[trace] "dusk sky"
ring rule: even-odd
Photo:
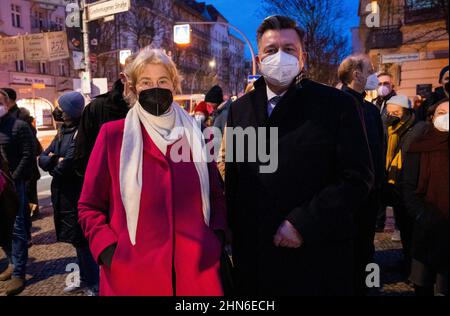
[[[225,17],[232,24],[241,30],[252,42],[253,48],[257,51],[255,36],[256,36],[256,30],[262,20],[268,15],[263,12],[262,0],[203,0],[208,4],[214,5]],[[359,19],[357,15],[357,11],[359,2],[358,0],[343,0],[344,4],[348,10],[348,15],[347,24],[345,30],[347,33],[350,41],[351,37],[350,32],[350,28],[354,26],[358,26]],[[246,58],[250,58],[250,53],[246,45]]]

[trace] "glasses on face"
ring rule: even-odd
[[[148,79],[143,79],[137,83],[137,90],[141,91],[154,88],[159,88],[172,90],[173,84],[168,78],[161,78],[155,84],[152,80]]]

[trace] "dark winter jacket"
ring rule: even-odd
[[[0,151],[0,247],[4,247],[6,249],[10,249],[11,245],[13,229],[17,211],[19,204],[18,198],[14,186],[14,182],[11,177],[6,161],[3,157],[2,153]]]
[[[8,114],[1,118],[0,119],[0,146],[2,149],[9,166],[9,170],[14,180],[25,181],[31,178],[32,174],[33,166],[35,162],[36,144],[31,130],[27,123],[16,119]]]
[[[417,119],[420,121],[426,121],[428,117],[428,111],[430,107],[442,100],[446,98],[447,98],[443,87],[440,87],[435,89],[435,90],[428,99],[425,100],[417,110]]]
[[[449,240],[448,199],[449,182],[448,163],[448,134],[447,136],[447,143],[443,150],[441,149],[435,151],[423,152],[411,151],[407,152],[404,162],[404,166],[401,178],[401,185],[403,197],[408,213],[414,221],[414,229],[412,247],[412,257],[424,264],[431,269],[441,273],[448,272],[449,260]],[[439,172],[438,177],[446,180],[438,183],[438,190],[433,189],[432,192],[436,192],[442,198],[447,199],[445,208],[438,211],[432,201],[427,200],[425,193],[419,191],[420,174],[422,166],[422,154],[432,154],[427,157],[428,161],[439,161],[439,164],[430,173],[425,179],[428,184],[437,180],[432,178],[436,171]],[[433,127],[429,125],[423,130],[423,134],[433,132]]]
[[[75,141],[77,130],[77,126],[68,127],[63,125],[55,138],[50,145],[39,157],[39,166],[45,171],[49,172],[53,177],[51,188],[56,233],[58,241],[71,243],[76,246],[84,244],[86,242],[83,236],[80,225],[78,223],[78,217],[77,204],[81,193],[82,183],[82,179],[75,174],[74,165]],[[63,158],[62,162],[59,158]]]
[[[89,104],[84,109],[80,123],[76,142],[75,159],[75,168],[78,175],[84,177],[87,165],[101,127],[105,123],[126,118],[129,109],[127,103],[124,101],[123,96],[124,87],[121,81],[119,80],[115,82],[111,91],[97,97]]]
[[[354,215],[366,199],[373,184],[370,152],[354,99],[346,93],[299,76],[279,102],[269,118],[267,110],[268,101],[264,77],[255,82],[255,90],[245,95],[232,104],[227,123],[227,132],[236,127],[246,128],[273,127],[278,129],[278,163],[276,171],[262,174],[260,167],[268,164],[258,159],[253,163],[248,152],[244,153],[244,163],[236,160],[236,144],[231,143],[234,137],[227,135],[227,152],[234,151],[233,162],[226,162],[226,193],[229,222],[233,236],[233,261],[235,265],[236,287],[239,295],[353,295],[353,269]],[[285,219],[290,221],[305,241],[299,249],[275,248],[273,239],[279,227]],[[257,144],[269,144],[268,130],[265,139],[258,139],[265,134],[256,132]]]
[[[36,152],[35,155],[36,158],[41,154],[43,150],[42,146],[37,137],[37,131],[35,127],[33,125],[33,119],[29,114],[22,110],[16,105],[9,110],[9,114],[11,115],[15,118],[23,121],[27,123],[30,128],[32,132],[35,143]],[[38,160],[34,159],[31,172],[32,174],[30,179],[36,181],[40,179],[40,173],[38,168],[37,161]]]

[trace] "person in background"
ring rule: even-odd
[[[229,109],[232,103],[233,102],[231,98],[229,98],[217,107],[212,116],[213,116],[213,126],[220,130],[220,131],[223,136],[223,132],[228,118]]]
[[[207,126],[212,126],[214,122],[213,121],[213,117],[212,115],[219,105],[223,103],[224,99],[222,89],[218,86],[213,86],[208,92],[205,97],[204,102],[199,103],[194,110],[194,117],[199,124],[203,124]]]
[[[355,248],[355,295],[365,295],[367,291],[366,280],[367,273],[365,268],[368,264],[373,262],[373,257],[375,250],[374,245],[376,218],[381,205],[381,187],[384,181],[385,176],[384,163],[384,136],[383,125],[380,113],[377,107],[372,103],[365,100],[366,90],[375,90],[378,86],[378,79],[368,56],[364,55],[354,55],[346,58],[341,64],[338,70],[338,76],[343,84],[341,90],[351,95],[356,101],[363,119],[370,149],[375,178],[375,183],[371,190],[367,199],[356,213],[355,220],[356,225]]]
[[[76,250],[80,270],[81,284],[74,284],[64,289],[64,293],[70,293],[83,289],[87,291],[89,295],[96,295],[98,288],[99,270],[97,265],[90,252],[87,241],[84,237],[80,226],[78,222],[78,210],[77,205],[82,186],[82,179],[76,175],[74,168],[74,163],[75,141],[79,123],[84,107],[84,98],[79,92],[70,92],[61,96],[58,100],[59,108],[61,109],[64,122],[58,133],[48,148],[39,156],[39,165],[45,171],[49,172],[53,179],[51,185],[52,199],[56,236],[58,241],[72,244]]]
[[[1,150],[0,151],[0,247],[3,249],[11,249],[12,245],[13,232],[16,215],[19,205],[18,197],[15,190],[14,183],[9,170],[7,162]],[[5,281],[8,276],[8,269],[12,274],[12,270],[10,267],[6,267],[5,271],[0,270],[0,281]]]
[[[449,102],[448,98],[441,101],[429,109],[429,121],[425,132],[412,143],[406,155],[402,179],[403,194],[407,210],[414,221],[414,229],[412,247],[412,264],[410,280],[415,285],[415,291],[417,296],[448,295],[449,245],[449,148],[448,140],[449,135]]]
[[[19,294],[25,289],[26,283],[25,277],[28,258],[28,241],[30,225],[30,216],[25,187],[25,181],[29,179],[35,160],[36,144],[31,130],[27,123],[13,117],[8,111],[9,97],[7,93],[0,89],[0,150],[6,159],[11,177],[14,182],[15,188],[19,201],[15,219],[13,237],[11,248],[4,250],[11,264],[0,275],[0,280],[7,281],[6,288],[6,295],[10,296]]]
[[[381,72],[383,73],[378,74],[378,78],[379,82],[377,90],[377,97],[371,102],[375,103],[379,110],[382,115],[385,115],[386,111],[386,104],[388,100],[392,97],[396,95],[396,91],[394,89],[393,77],[390,73],[386,72]]]
[[[417,119],[421,121],[426,121],[428,117],[428,109],[435,104],[444,99],[449,97],[449,66],[447,65],[440,70],[439,77],[439,82],[440,86],[436,88],[429,98],[424,101],[417,111]]]
[[[411,249],[411,241],[413,225],[413,219],[409,216],[405,206],[405,202],[401,196],[401,185],[399,182],[400,176],[403,169],[405,155],[409,148],[416,138],[422,134],[424,127],[423,122],[417,123],[410,101],[407,96],[401,95],[396,95],[387,101],[385,122],[388,136],[386,152],[386,163],[385,167],[387,176],[386,180],[383,185],[382,195],[382,199],[384,206],[392,206],[394,211],[395,221],[399,231],[403,248],[405,273],[409,273]]]
[[[86,106],[81,117],[76,141],[75,160],[75,170],[80,177],[84,177],[89,158],[94,146],[101,127],[105,123],[126,118],[130,106],[127,98],[130,93],[128,81],[124,72],[122,72],[119,79],[113,85],[112,90],[105,94],[99,95]],[[133,61],[136,55],[132,55],[125,61],[125,68]]]
[[[30,208],[30,216],[34,218],[39,215],[39,206],[37,190],[37,183],[41,176],[37,164],[37,158],[43,150],[42,146],[39,141],[37,137],[37,130],[34,123],[34,119],[26,108],[19,108],[16,102],[17,98],[17,94],[15,90],[10,88],[2,88],[8,95],[10,100],[8,103],[9,112],[14,118],[19,119],[27,123],[32,131],[34,136],[34,140],[36,144],[36,151],[35,160],[32,167],[32,171],[29,179],[25,182],[26,189],[26,193],[28,201]],[[29,238],[31,243],[31,235]]]
[[[416,95],[415,97],[414,95],[412,106],[413,110],[417,111],[424,101],[424,98],[420,95]]]

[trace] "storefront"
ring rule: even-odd
[[[43,98],[37,98],[34,99],[30,98],[17,100],[17,105],[20,107],[26,108],[35,119],[37,131],[42,131],[55,130],[56,126],[52,116],[53,106],[51,102]]]

